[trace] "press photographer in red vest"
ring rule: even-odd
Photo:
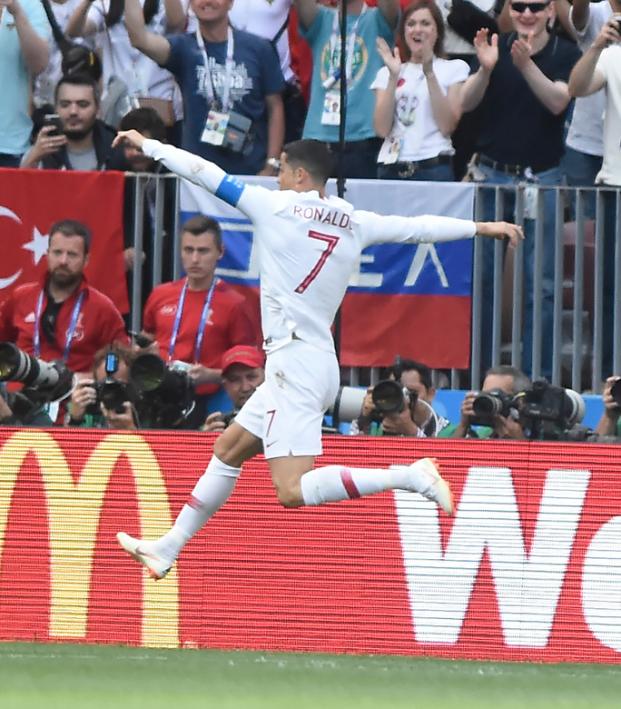
[[[29,354],[46,361],[62,360],[72,372],[91,372],[95,352],[115,341],[128,343],[122,316],[111,300],[89,284],[83,272],[88,262],[91,233],[85,225],[72,219],[55,222],[50,229],[47,257],[49,270],[40,281],[24,284],[16,288],[0,306],[0,342],[10,341]]]

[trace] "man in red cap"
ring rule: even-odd
[[[202,429],[209,432],[222,432],[229,424],[237,413],[258,387],[265,380],[264,363],[264,355],[258,348],[246,345],[238,345],[229,349],[223,354],[221,363],[223,388],[233,404],[233,410],[225,415],[219,411],[213,412],[207,417]]]

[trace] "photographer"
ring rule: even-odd
[[[386,391],[390,394],[390,388],[384,391],[387,382],[381,382],[367,390],[358,419],[352,422],[350,435],[394,435],[424,437],[436,436],[448,422],[435,414],[431,405],[435,394],[435,389],[432,384],[431,371],[426,365],[407,359],[402,359],[398,357],[390,373],[388,381],[394,381],[402,386],[401,401],[396,400],[394,406],[384,398]],[[395,396],[398,398],[396,389],[394,389]]]
[[[528,377],[518,369],[510,366],[502,365],[488,369],[486,374],[481,392],[471,391],[467,393],[461,407],[461,421],[455,428],[446,427],[442,437],[465,438],[525,439],[526,435],[521,423],[517,418],[517,412],[512,408],[507,409],[504,402],[525,390],[530,389],[531,383]],[[489,417],[478,415],[476,410],[476,400],[481,398],[481,394],[489,394],[498,403],[498,407],[506,411],[506,415],[500,414],[495,414]],[[476,425],[477,429],[472,428]]]
[[[89,428],[110,428],[128,430],[135,430],[142,427],[136,408],[134,392],[129,384],[129,372],[134,356],[128,348],[115,344],[96,352],[94,360],[93,377],[81,379],[77,384],[72,393],[68,410],[69,414],[65,425]],[[106,390],[106,385],[113,385]],[[122,385],[114,387],[114,383]]]
[[[222,356],[222,381],[224,390],[233,403],[233,411],[225,414],[219,411],[214,412],[208,415],[201,430],[211,432],[222,432],[231,422],[237,413],[258,387],[265,380],[264,363],[265,357],[261,351],[251,346],[240,345],[231,348]]]
[[[621,436],[620,418],[621,416],[621,377],[617,376],[613,376],[606,379],[602,396],[604,407],[604,411],[594,431],[599,436],[613,436],[617,437]]]

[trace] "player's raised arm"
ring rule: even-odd
[[[127,131],[119,131],[113,142],[113,147],[123,144],[128,144],[140,150],[147,156],[162,162],[170,171],[205,189],[232,206],[237,207],[243,212],[248,213],[247,205],[239,203],[242,196],[248,189],[247,185],[240,180],[229,175],[217,165],[189,152],[153,139],[148,139],[134,129]],[[251,186],[254,191],[260,190],[269,194],[269,190],[265,190],[257,186]]]
[[[355,210],[355,220],[360,225],[366,244],[396,242],[426,243],[451,241],[479,236],[498,239],[508,239],[510,246],[516,246],[523,238],[522,227],[504,222],[482,222],[442,216],[428,215],[412,217],[379,215],[369,211]]]

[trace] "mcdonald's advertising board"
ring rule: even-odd
[[[214,438],[211,434],[188,433],[13,429],[0,429],[0,640],[114,643],[144,646],[424,655],[460,658],[544,661],[620,662],[621,655],[621,497],[616,469],[616,447],[580,444],[326,437],[321,464],[381,467],[432,454],[439,458],[456,495],[457,513],[450,519],[418,495],[401,491],[315,508],[287,510],[278,505],[263,457],[247,465],[229,502],[188,545],[171,574],[156,584],[115,543],[118,529],[149,539],[168,529],[210,458]]]

